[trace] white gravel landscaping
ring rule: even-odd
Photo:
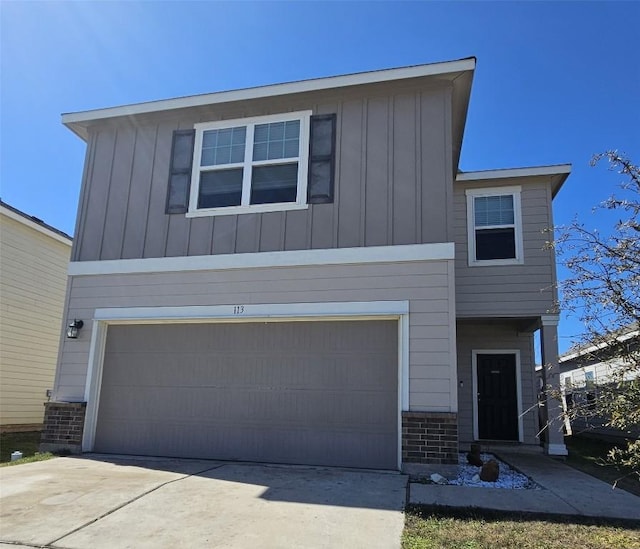
[[[446,475],[448,485],[510,489],[541,489],[538,485],[526,476],[516,471],[492,454],[482,453],[481,458],[485,463],[492,459],[498,462],[500,474],[497,482],[486,482],[479,480],[480,467],[474,466],[469,464],[465,453],[459,453],[458,477],[454,477],[450,474]]]

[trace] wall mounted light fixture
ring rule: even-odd
[[[66,333],[67,338],[74,339],[78,337],[78,332],[84,326],[83,320],[75,319],[68,325]]]

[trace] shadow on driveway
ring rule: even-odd
[[[72,548],[169,547],[223,546],[228,547],[399,547],[408,478],[398,473],[301,466],[286,466],[161,458],[145,458],[99,455],[87,455],[79,457],[65,457],[0,470],[0,541]]]
[[[225,462],[191,459],[162,458],[139,456],[125,456],[102,454],[88,454],[74,459],[88,459],[128,467],[138,467],[155,471],[164,471],[225,482],[253,485],[261,488],[260,497],[265,500],[287,502],[377,509],[398,510],[405,504],[407,478],[397,472],[314,466],[300,466],[243,462]],[[395,491],[399,497],[390,497]]]

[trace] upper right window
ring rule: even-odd
[[[497,187],[499,188],[470,189],[466,190],[467,202],[467,215],[469,250],[469,265],[498,265],[519,264],[523,263],[522,229],[520,199],[520,187]]]

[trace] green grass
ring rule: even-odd
[[[40,431],[32,431],[30,432],[6,433],[0,434],[0,467],[10,465],[14,465],[36,461],[41,461],[55,457],[52,453],[38,453],[38,449],[41,435]],[[24,458],[11,462],[11,453],[14,451],[22,451]]]
[[[622,469],[607,463],[606,458],[609,451],[614,445],[600,440],[573,435],[565,437],[565,443],[569,453],[566,463],[574,468],[591,475],[612,485],[615,483],[617,487],[636,495],[640,497],[640,481],[637,474],[633,474],[630,469]]]
[[[411,506],[406,511],[405,527],[402,539],[402,549],[555,549],[576,548],[587,549],[640,548],[640,524],[629,521],[610,521],[573,517],[539,516],[491,511],[478,511],[467,509],[448,509],[436,507]]]
[[[42,461],[46,461],[57,456],[49,452],[44,453],[37,453],[31,456],[25,457],[18,460],[6,462],[0,462],[0,468],[5,467],[27,463]]]

